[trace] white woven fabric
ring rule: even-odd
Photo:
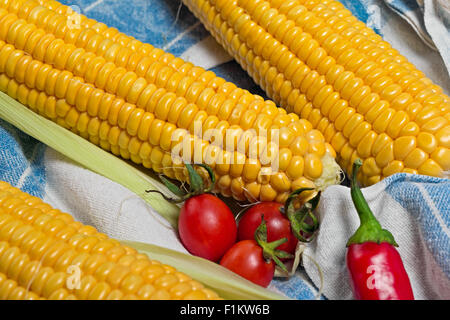
[[[75,219],[85,224],[91,225],[111,237],[118,239],[139,241],[153,244],[183,252],[187,252],[178,240],[176,233],[166,221],[140,198],[129,190],[110,180],[77,165],[52,149],[48,148],[45,155],[47,181],[45,201],[57,208],[73,215]]]

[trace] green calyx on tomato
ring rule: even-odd
[[[204,164],[196,164],[192,165],[188,163],[185,163],[189,176],[189,191],[187,192],[182,191],[178,186],[171,182],[166,178],[162,175],[159,176],[161,180],[169,190],[177,196],[178,196],[178,199],[169,198],[158,190],[146,190],[147,193],[154,192],[158,193],[166,200],[172,203],[180,203],[194,196],[202,194],[211,192],[214,187],[215,181],[215,176],[213,171],[208,165]],[[204,180],[199,173],[195,170],[194,166],[202,167],[206,170],[209,176],[210,180],[206,186]]]
[[[262,248],[263,252],[263,257],[268,261],[273,260],[283,271],[288,272],[286,266],[282,263],[280,259],[288,259],[293,258],[293,255],[284,251],[275,249],[280,245],[288,241],[287,237],[276,240],[272,242],[267,242],[267,229],[266,222],[263,215],[261,217],[261,223],[255,231],[254,237],[258,245]]]
[[[186,168],[189,176],[189,189],[185,193],[176,185],[160,174],[161,181],[179,198],[173,199],[165,196],[158,191],[151,190],[146,192],[156,192],[160,194],[168,201],[174,203],[183,203],[180,208],[178,219],[178,234],[182,244],[191,254],[216,262],[220,259],[227,250],[235,243],[237,236],[237,228],[233,213],[230,209],[221,199],[210,193],[214,189],[215,179],[213,171],[210,167],[204,164],[193,164],[185,163]],[[202,177],[201,172],[196,170],[204,170],[208,173],[209,177]]]
[[[375,242],[379,244],[383,242],[386,242],[394,246],[398,246],[392,234],[387,230],[382,228],[380,224],[372,212],[359,187],[357,181],[357,170],[361,167],[362,163],[361,159],[356,159],[352,168],[351,191],[351,196],[361,222],[360,226],[351,238],[347,241],[347,246],[354,244],[361,244],[367,242]]]
[[[313,212],[316,208],[319,202],[320,198],[320,191],[312,198],[306,202],[299,208],[295,209],[294,205],[294,201],[298,195],[305,191],[310,191],[315,189],[311,188],[299,188],[290,194],[285,203],[284,207],[280,209],[287,217],[291,224],[292,233],[294,234],[297,239],[303,242],[310,242],[315,232],[319,227],[319,222],[317,218]]]

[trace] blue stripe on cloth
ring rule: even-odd
[[[43,162],[45,146],[33,138],[25,134],[4,121],[0,120],[0,140],[1,144],[0,153],[0,179],[9,183],[34,196],[43,197],[45,189],[46,176],[45,173],[45,167]]]
[[[428,248],[446,275],[450,278],[450,235],[449,231],[450,223],[450,180],[418,175],[411,175],[403,173],[394,175],[382,181],[386,184],[386,192],[391,195],[394,199],[412,215],[418,223],[422,234]]]
[[[299,267],[299,268],[293,276],[288,279],[284,278],[276,278],[272,281],[271,285],[283,293],[290,298],[300,300],[313,300],[317,298],[318,290],[313,284],[306,273],[303,268]],[[327,299],[322,295],[320,298],[322,300]]]
[[[352,0],[339,0],[353,15],[373,29],[376,33],[381,34],[381,23],[383,23],[381,16],[381,7],[383,4],[376,0],[362,0],[358,1]]]
[[[349,10],[360,20],[366,23],[369,17],[369,14],[367,8],[369,5],[367,0],[363,1],[345,0],[341,0],[338,2],[340,2]]]

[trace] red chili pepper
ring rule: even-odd
[[[351,184],[351,196],[361,222],[360,226],[355,233],[349,240],[347,244],[347,265],[351,278],[351,283],[355,299],[364,300],[414,300],[414,296],[408,275],[407,274],[400,256],[396,248],[398,246],[391,233],[387,230],[383,229],[372,213],[356,181],[356,175],[357,171],[362,164],[361,160],[357,159],[353,165],[353,174]]]

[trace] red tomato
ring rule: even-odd
[[[271,259],[269,263],[264,258],[262,249],[255,240],[244,240],[237,243],[228,250],[222,258],[220,262],[221,265],[247,279],[263,287],[267,287],[273,278],[275,269],[275,263]]]
[[[237,232],[237,228],[234,216],[228,206],[221,200],[215,196],[210,194],[202,194],[187,199],[181,209],[178,222],[179,233],[182,243],[189,252],[193,254],[215,262],[219,260],[228,249],[236,242]]]
[[[238,240],[249,240],[254,239],[254,235],[255,231],[261,223],[261,216],[264,215],[264,220],[266,221],[267,231],[267,241],[270,242],[283,238],[287,238],[289,240],[276,248],[292,254],[294,254],[298,240],[292,233],[289,220],[280,212],[281,204],[274,202],[263,202],[253,206],[247,210],[239,221],[238,228]]]

